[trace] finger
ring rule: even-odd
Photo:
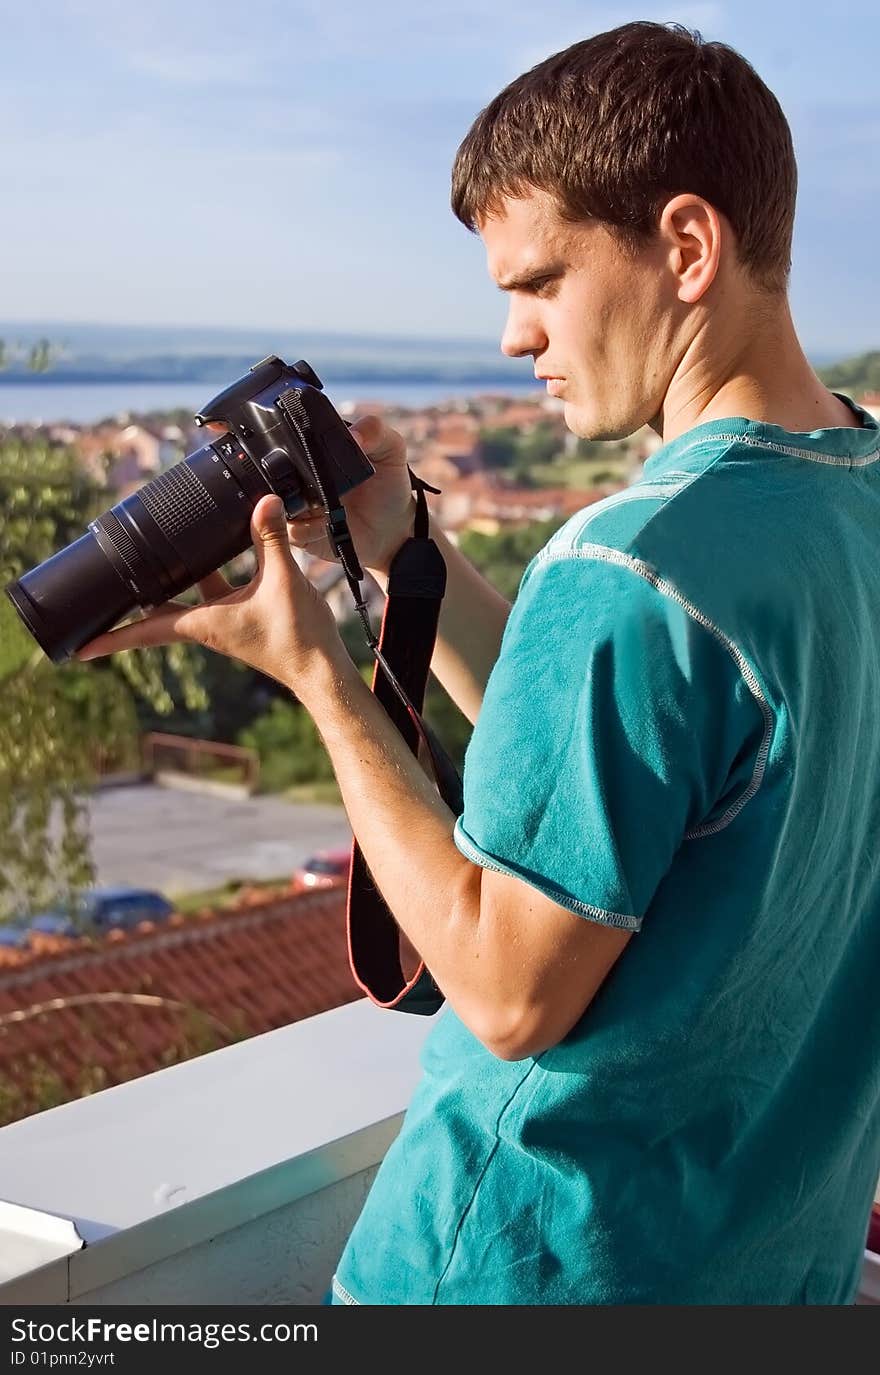
[[[390,456],[395,451],[398,434],[377,414],[368,414],[361,417],[351,425],[350,431],[366,454],[370,457],[381,460]]]
[[[327,518],[323,513],[319,515],[313,515],[306,517],[298,517],[287,523],[289,540],[298,547],[307,544],[317,542],[326,537],[327,529]]]
[[[367,414],[354,421],[350,427],[350,432],[367,454],[372,453],[381,442],[385,425],[379,416],[375,414]]]
[[[360,418],[352,424],[350,431],[368,457],[381,463],[390,460],[399,462],[405,461],[406,447],[402,436],[375,414],[368,414]]]
[[[204,602],[223,597],[235,590],[233,586],[218,569],[199,581],[197,586]]]
[[[137,648],[155,647],[191,638],[191,616],[200,608],[188,608],[177,602],[171,602],[144,618],[117,628],[99,636],[81,648],[74,656],[77,660],[85,662],[112,654]]]
[[[261,573],[274,565],[284,570],[296,567],[292,553],[283,503],[275,494],[260,499],[254,509],[251,522],[251,531],[259,569]]]

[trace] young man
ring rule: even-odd
[[[516,80],[480,115],[457,154],[453,208],[484,239],[491,276],[511,297],[503,351],[532,357],[576,435],[612,439],[650,423],[664,441],[634,486],[575,515],[528,567],[512,611],[437,530],[450,573],[433,670],[476,726],[466,762],[464,815],[450,813],[352,667],[328,612],[295,567],[277,498],[263,499],[253,519],[260,568],[250,587],[231,592],[218,575],[205,583],[206,606],[165,609],[96,641],[84,655],[187,637],[244,660],[288,685],[314,716],[332,757],[352,825],[381,893],[449,1000],[424,1053],[424,1077],[339,1263],[336,1302],[378,1304],[851,1303],[856,1292],[868,1213],[880,1165],[880,1005],[874,984],[880,949],[880,640],[880,434],[868,414],[822,387],[799,348],[785,298],[797,177],[789,131],[776,100],[740,55],[678,29],[639,22],[575,45]],[[402,439],[370,417],[357,430],[379,471],[347,504],[360,558],[382,578],[413,520]],[[321,521],[294,523],[295,542],[319,540]]]

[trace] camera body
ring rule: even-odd
[[[322,474],[328,476],[340,497],[375,472],[323,391],[321,382],[304,359],[290,365],[271,355],[211,400],[194,418],[197,426],[223,426],[226,430],[92,521],[83,536],[10,584],[6,591],[26,627],[50,659],[59,664],[138,607],[147,610],[178,595],[251,546],[251,514],[260,498],[273,492],[281,496],[289,519],[307,507],[324,505]]]

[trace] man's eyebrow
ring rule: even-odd
[[[559,275],[564,270],[561,261],[529,269],[519,274],[514,274],[497,282],[499,290],[507,292],[518,289],[526,289],[548,279]]]

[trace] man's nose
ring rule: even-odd
[[[546,337],[537,320],[525,309],[512,302],[509,308],[506,324],[502,336],[500,346],[501,352],[508,357],[520,357],[541,352],[546,346]]]

